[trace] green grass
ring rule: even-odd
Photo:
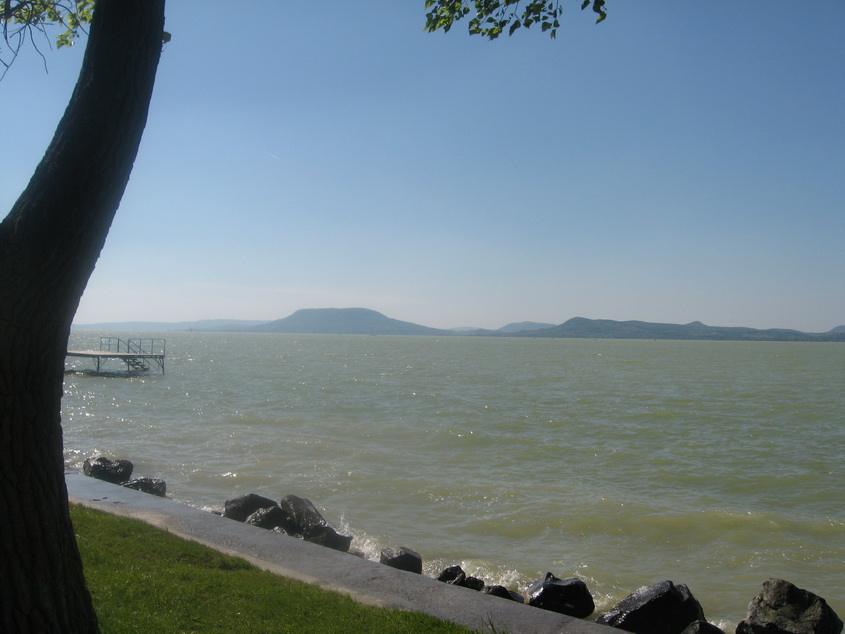
[[[277,632],[316,633],[406,632],[435,633],[469,632],[465,628],[418,613],[360,605],[347,596],[283,578],[255,567],[244,560],[228,556],[191,541],[184,540],[139,521],[73,505],[71,512],[88,584],[103,633],[247,632],[252,634]]]

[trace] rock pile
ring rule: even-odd
[[[632,632],[648,632],[656,634],[672,634],[684,632],[693,624],[706,622],[702,607],[685,585],[667,580],[651,586],[643,586],[596,619],[599,623]]]
[[[749,604],[747,617],[737,625],[736,634],[788,634],[792,633],[827,634],[839,634],[843,628],[843,623],[834,611],[829,607],[824,599],[806,590],[801,589],[784,580],[770,578],[764,581],[760,592]]]
[[[702,607],[687,586],[667,580],[653,585],[641,587],[594,620],[598,623],[638,634],[726,634],[721,628],[707,622]],[[781,579],[766,579],[756,597],[749,604],[746,618],[737,625],[735,634],[841,634],[844,624],[823,598]],[[252,493],[225,501],[223,517],[295,537],[343,552],[349,551],[353,537],[340,534],[330,526],[310,500],[289,494],[277,501]],[[444,569],[436,579],[441,582],[474,590],[582,619],[592,616],[595,610],[594,600],[585,583],[577,578],[560,579],[550,572],[518,593],[499,585],[488,585],[482,580],[468,575],[458,564]],[[100,457],[84,461],[83,472],[88,476],[164,497],[166,488],[164,481],[152,478],[131,479],[133,464],[127,460],[110,460]],[[421,575],[424,563],[420,554],[407,547],[382,549],[379,563]]]
[[[268,498],[255,494],[248,494],[225,502],[223,517],[231,519],[299,538],[343,552],[348,552],[353,537],[339,534],[336,530],[329,526],[324,518],[310,500],[293,495],[284,496],[278,503]]]
[[[533,606],[579,618],[585,618],[591,615],[595,609],[593,598],[584,582],[577,578],[559,579],[549,571],[544,578],[534,582],[526,589],[524,594],[527,604]]]
[[[401,547],[397,548],[387,548],[382,550],[380,554],[380,563],[387,565],[394,568],[418,574],[422,574],[422,558],[420,554],[406,547]]]
[[[93,458],[89,458],[84,461],[83,468],[83,473],[87,476],[143,492],[161,497],[166,497],[166,484],[164,480],[146,477],[133,479],[131,478],[134,466],[130,460],[110,460],[104,457]]]

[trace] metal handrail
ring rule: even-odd
[[[150,338],[130,339],[124,340],[117,337],[100,337],[100,351],[104,352],[146,354],[158,354],[164,356],[166,344],[166,340],[162,338]]]

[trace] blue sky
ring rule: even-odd
[[[556,41],[532,29],[492,42],[467,35],[463,24],[448,34],[424,34],[424,1],[369,0],[321,3],[257,0],[237,5],[209,0],[170,0],[166,24],[173,37],[162,56],[148,125],[133,176],[98,265],[77,313],[76,323],[141,320],[172,321],[212,318],[278,319],[300,308],[360,306],[433,327],[496,327],[522,320],[560,323],[574,316],[825,331],[845,320],[845,1],[679,2],[608,0],[609,18],[599,26],[571,0]],[[0,84],[3,149],[0,153],[0,206],[9,209],[39,160],[70,96],[83,51],[79,44],[73,50],[46,52],[46,64],[29,48]]]

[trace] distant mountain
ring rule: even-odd
[[[511,323],[497,330],[462,328],[443,330],[389,318],[377,311],[361,308],[302,309],[285,318],[274,321],[227,320],[221,319],[186,322],[121,322],[73,325],[73,329],[111,331],[143,331],[252,332],[316,334],[421,335],[504,336],[531,337],[572,338],[770,341],[822,341],[845,342],[845,325],[839,326],[826,333],[807,333],[796,330],[709,326],[697,321],[682,325],[639,321],[620,321],[575,317],[559,325],[547,324],[527,321]]]
[[[753,328],[708,326],[698,321],[683,325],[637,321],[595,320],[577,317],[555,327],[513,334],[517,336],[575,338],[644,339],[770,341],[845,341],[845,332],[809,333],[785,329],[768,329],[762,330]]]
[[[110,322],[90,324],[74,324],[72,329],[85,330],[122,331],[146,331],[150,332],[173,331],[224,331],[229,332],[246,331],[255,326],[266,323],[266,320],[250,320],[210,319],[206,320],[175,322],[152,322],[144,321],[122,322]]]
[[[542,323],[526,321],[508,324],[496,330],[468,327],[454,328],[450,329],[451,333],[467,336],[484,336],[507,335],[554,327],[556,324],[546,323]]]
[[[521,322],[511,323],[499,329],[495,332],[502,333],[512,333],[524,331],[530,331],[550,328],[555,327],[555,324],[534,322],[528,321]]]
[[[390,318],[376,311],[362,308],[326,308],[322,309],[302,309],[285,318],[253,327],[252,332],[312,334],[354,334],[377,335],[443,335],[452,334],[448,331],[432,328]]]

